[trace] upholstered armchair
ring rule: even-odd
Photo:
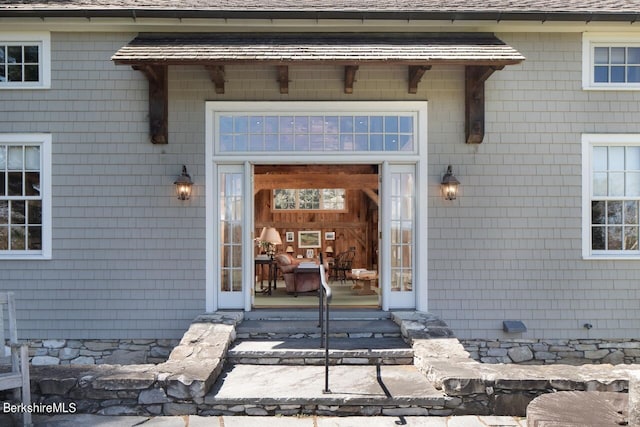
[[[278,268],[282,273],[284,278],[286,291],[295,295],[299,292],[307,292],[319,289],[320,285],[320,279],[317,273],[318,272],[298,271],[297,268],[301,262],[310,262],[310,259],[297,259],[286,253],[280,253],[274,257],[277,264]]]

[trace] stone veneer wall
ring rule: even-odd
[[[466,350],[474,360],[484,363],[494,364],[498,363],[535,365],[558,364],[580,365],[585,364],[608,364],[615,365],[640,363],[640,340],[605,340],[597,339],[545,340],[519,339],[504,341],[475,339],[471,340],[460,340]]]
[[[178,345],[179,340],[155,339],[90,340],[70,340],[62,339],[50,340],[29,340],[29,348],[30,361],[33,366],[58,365],[82,365],[105,364],[120,365],[143,364],[155,364],[165,362],[169,356],[173,348]]]

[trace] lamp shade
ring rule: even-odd
[[[262,231],[259,240],[263,242],[267,242],[274,245],[278,245],[282,244],[282,241],[280,235],[275,228],[271,227],[265,227]]]
[[[290,254],[295,252],[294,251],[294,250],[292,246],[290,245],[286,248],[285,252]]]
[[[332,246],[328,246],[325,250],[326,253],[329,254],[333,254],[334,252],[334,250]]]

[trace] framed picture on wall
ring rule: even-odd
[[[330,241],[336,240],[335,239],[335,232],[325,232],[325,240]]]
[[[321,248],[321,231],[298,231],[298,248]]]
[[[315,250],[313,249],[307,249],[306,252],[306,258],[311,259],[315,257]]]
[[[294,232],[286,232],[285,237],[286,242],[294,242]]]

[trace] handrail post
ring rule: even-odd
[[[323,391],[323,394],[327,394],[331,393],[329,386],[329,334],[330,312],[329,308],[332,295],[331,289],[326,282],[325,272],[322,255],[320,252],[319,261],[319,267],[320,281],[319,310],[321,333],[321,348],[324,347],[325,351],[325,383]],[[325,317],[323,320],[323,313],[324,312]]]

